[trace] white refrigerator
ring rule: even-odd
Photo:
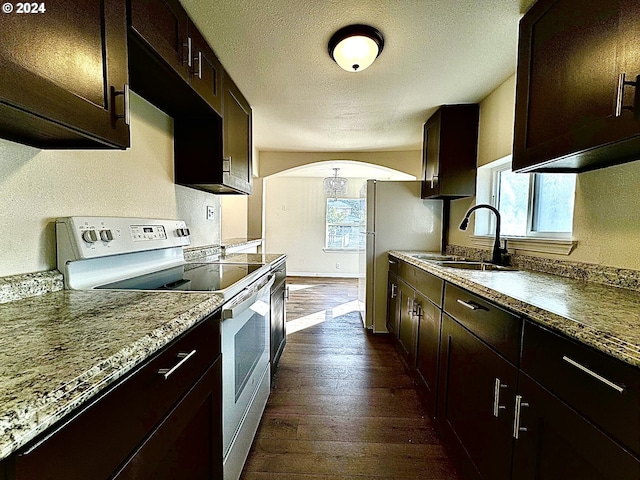
[[[366,248],[360,250],[358,285],[358,302],[361,318],[365,327],[376,333],[387,333],[386,324],[388,268],[388,250],[408,250],[440,252],[442,247],[442,224],[443,200],[421,200],[420,195],[421,181],[388,181],[368,180],[366,186],[366,225],[360,233],[366,236]]]

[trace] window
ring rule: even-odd
[[[515,173],[511,171],[510,157],[507,158],[479,168],[478,181],[478,203],[490,203],[501,212],[501,235],[515,237],[525,237],[571,239],[572,230],[576,174],[529,174]],[[475,231],[476,235],[493,235],[495,228],[495,216],[484,209],[477,211]]]
[[[326,206],[326,231],[325,248],[332,250],[344,250],[355,251],[365,248],[365,236],[360,233],[366,220],[365,199],[332,198],[328,198]]]

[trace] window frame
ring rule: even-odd
[[[509,247],[527,251],[562,254],[569,254],[577,244],[573,237],[573,227],[571,232],[555,232],[537,231],[533,229],[534,214],[536,206],[535,190],[538,173],[529,174],[526,228],[526,236],[505,235],[501,233],[501,238],[507,238]],[[511,170],[511,154],[503,158],[478,168],[476,203],[487,203],[497,208],[500,187],[499,176],[500,172]],[[490,246],[493,242],[495,227],[495,215],[484,209],[475,211],[475,220],[474,233],[471,237],[472,244],[479,246]],[[575,201],[572,216],[572,225],[575,212]]]
[[[326,252],[357,253],[363,248],[360,245],[360,237],[356,241],[356,246],[351,248],[342,248],[329,246],[329,226],[332,225],[338,226],[357,227],[359,236],[362,229],[362,220],[360,217],[357,222],[353,222],[346,224],[331,222],[329,222],[329,201],[338,201],[342,200],[357,201],[361,203],[361,214],[364,210],[366,215],[366,200],[360,197],[356,198],[357,197],[327,197],[325,204],[325,237],[323,250]]]

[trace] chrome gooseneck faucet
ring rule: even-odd
[[[492,263],[497,264],[502,264],[502,255],[507,253],[506,238],[504,241],[504,248],[501,247],[500,242],[500,235],[501,217],[499,211],[493,206],[486,204],[479,204],[470,208],[466,213],[464,218],[461,223],[459,228],[464,231],[467,230],[470,216],[476,209],[485,208],[491,210],[496,216],[496,220],[495,239],[492,254]]]

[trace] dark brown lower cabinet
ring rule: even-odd
[[[283,263],[275,268],[275,282],[271,290],[270,346],[271,376],[275,374],[280,358],[284,350],[286,343],[286,317],[285,304],[287,295],[286,278],[286,264]]]
[[[221,357],[216,361],[167,416],[118,472],[113,478],[117,480],[173,480],[181,478],[192,480],[216,480],[222,478],[222,465],[220,461],[222,454],[222,436],[219,419],[221,408],[219,391],[221,383]]]
[[[161,479],[165,478],[214,479],[222,478],[222,436],[220,322],[219,317],[210,316],[145,363],[101,396],[85,405],[8,459],[5,466],[7,478],[14,480],[54,480]]]
[[[387,304],[387,314],[386,325],[387,329],[392,336],[397,336],[399,321],[399,313],[398,309],[399,305],[398,296],[398,288],[399,288],[397,275],[390,271],[388,275]]]
[[[402,358],[411,372],[415,371],[416,353],[416,335],[417,325],[414,313],[414,290],[409,285],[400,280],[398,289],[399,314],[399,324],[397,336],[399,351]]]
[[[511,465],[513,402],[518,373],[517,368],[494,351],[449,316],[442,314],[441,372],[439,390],[439,422],[447,439],[457,445],[466,457],[463,467],[467,469],[467,476],[492,480],[511,479]]]
[[[423,399],[429,414],[432,418],[436,416],[437,408],[437,391],[440,337],[441,310],[420,293],[416,292],[415,301],[418,305],[419,318],[417,336],[416,375],[418,389]]]
[[[521,371],[519,389],[522,405],[519,421],[520,430],[514,444],[513,479],[524,480],[628,480],[640,478],[640,461],[617,444],[609,437]]]

